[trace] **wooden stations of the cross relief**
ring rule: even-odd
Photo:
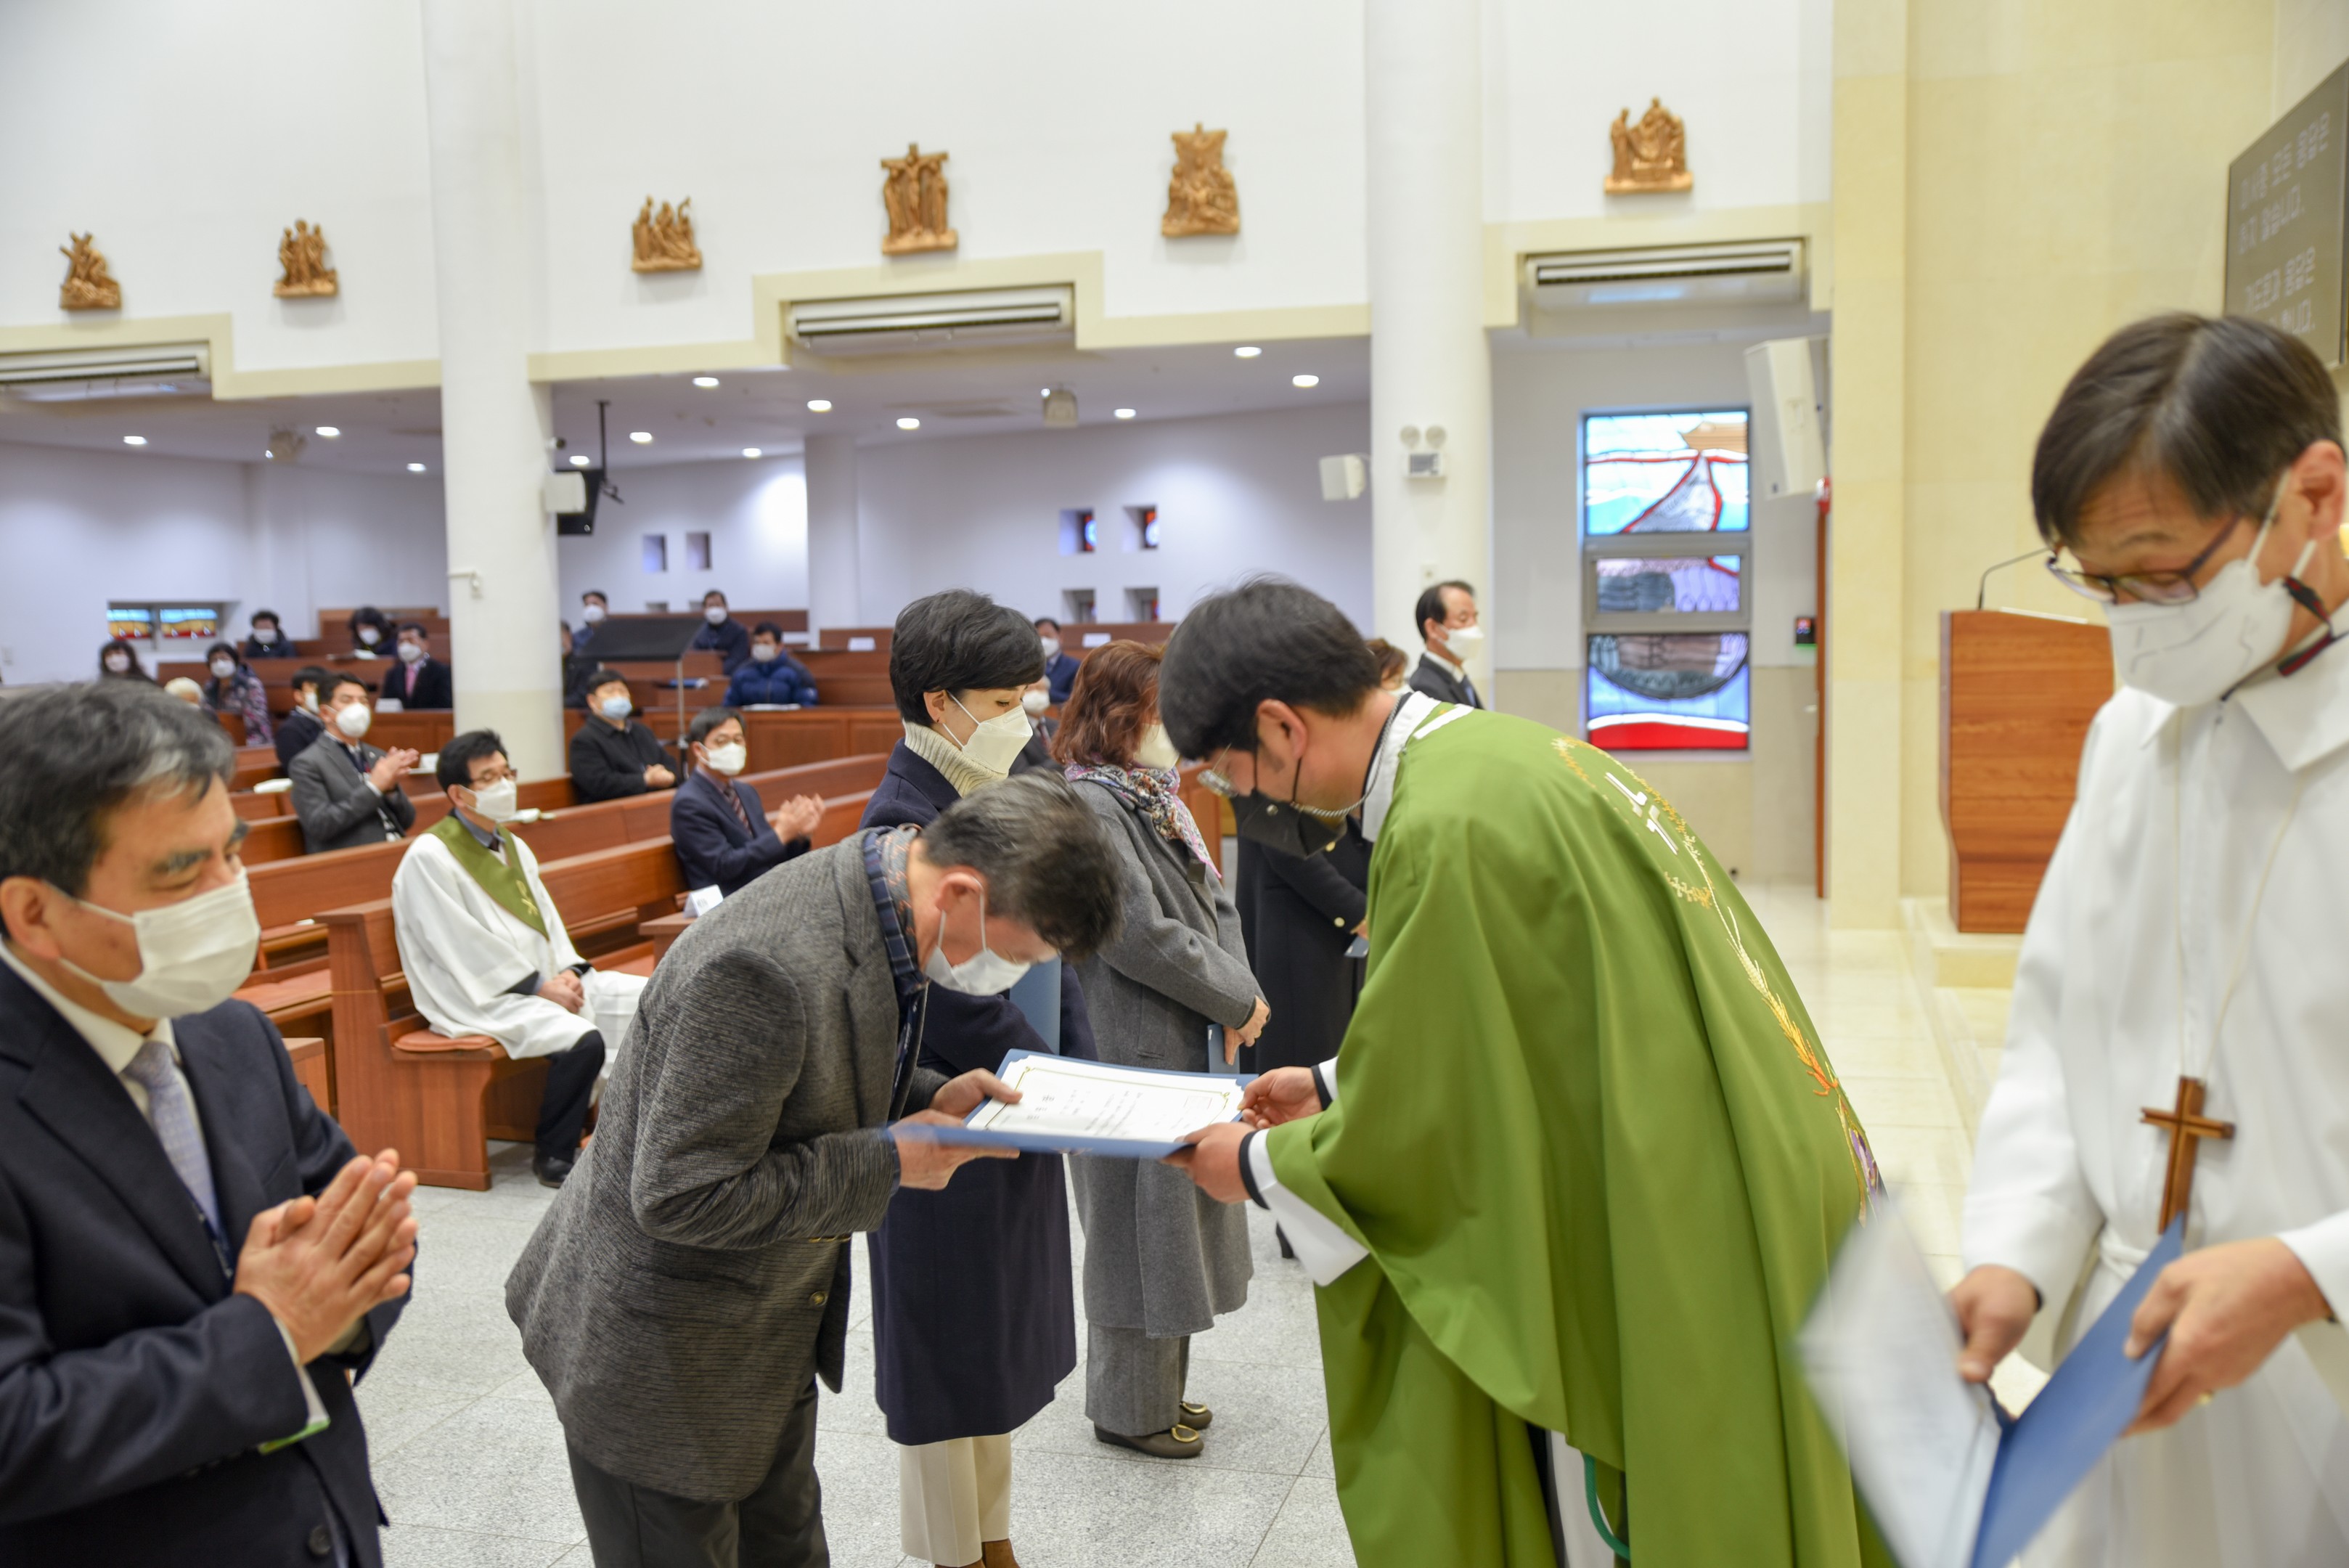
[[[648,194],[632,227],[632,270],[642,273],[701,269],[703,261],[695,238],[689,196],[673,207],[664,201],[656,212],[654,200]]]
[[[1206,131],[1203,122],[1195,122],[1194,132],[1172,132],[1177,161],[1170,180],[1167,206],[1162,221],[1162,234],[1168,237],[1235,234],[1239,231],[1236,182],[1222,161],[1227,130]]]
[[[278,254],[282,275],[272,290],[277,297],[307,297],[332,296],[338,294],[338,271],[325,265],[326,244],[322,227],[314,228],[299,218],[294,226],[283,231]]]
[[[947,218],[948,187],[942,166],[950,155],[945,152],[921,153],[917,144],[909,142],[905,157],[880,161],[885,173],[883,195],[890,227],[881,247],[885,255],[956,248],[959,241]]]
[[[2204,1138],[2231,1139],[2235,1125],[2202,1116],[2206,1087],[2205,1081],[2183,1075],[2178,1079],[2176,1107],[2168,1111],[2148,1106],[2141,1113],[2144,1123],[2168,1129],[2170,1138],[2158,1230],[2167,1231],[2174,1217],[2189,1212],[2199,1141]]]
[[[68,273],[60,288],[60,306],[67,311],[120,308],[121,295],[119,283],[109,275],[106,256],[94,246],[92,234],[70,234],[71,248],[58,247],[69,261]]]
[[[1630,120],[1628,108],[1619,112],[1609,131],[1613,152],[1612,171],[1603,185],[1609,194],[1682,192],[1692,188],[1692,177],[1687,166],[1685,130],[1682,119],[1661,108],[1660,99],[1652,99],[1650,107],[1636,123]]]

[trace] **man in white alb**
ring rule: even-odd
[[[2110,337],[2073,378],[2043,431],[2033,466],[2033,506],[2060,576],[2106,607],[2121,689],[2096,718],[2083,754],[2075,805],[2034,906],[2022,950],[2005,1057],[1983,1117],[1963,1229],[1967,1272],[1951,1295],[1968,1334],[1962,1370],[1982,1380],[2044,1310],[2067,1336],[2094,1320],[2179,1210],[2189,1253],[2164,1272],[2135,1320],[2135,1349],[2169,1333],[2139,1417],[2024,1560],[2115,1568],[2295,1568],[2349,1563],[2349,1423],[2327,1383],[2349,1360],[2349,1337],[2332,1314],[2349,1300],[2349,971],[2341,931],[2349,870],[2349,648],[2335,647],[2333,620],[2349,594],[2341,539],[2345,469],[2337,391],[2315,355],[2295,337],[2246,318],[2176,315],[2137,323]]]

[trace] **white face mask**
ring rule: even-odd
[[[364,737],[371,724],[371,708],[364,702],[355,702],[337,711],[335,716],[336,726],[344,736],[355,742]]]
[[[1050,706],[1049,693],[1031,690],[1022,693],[1022,711],[1032,720],[1042,716]]]
[[[398,657],[404,662],[412,664],[420,660],[425,657],[426,651],[422,646],[412,642],[402,642],[398,649]]]
[[[238,668],[234,659],[221,659],[210,660],[210,670],[215,678],[224,680],[233,675]]]
[[[511,777],[473,790],[475,813],[495,823],[503,823],[511,820],[518,814],[518,782]]]
[[[357,639],[363,646],[373,647],[379,641],[380,636],[378,629],[371,626],[363,626],[357,631]]]
[[[707,607],[703,612],[706,621],[713,627],[721,624],[727,619],[729,612],[724,607]]]
[[[958,745],[965,759],[977,768],[999,777],[1008,775],[1011,762],[1016,759],[1032,733],[1032,726],[1024,710],[1009,711],[980,722],[968,708],[949,694],[949,701],[977,725],[969,738]]]
[[[775,645],[761,642],[753,642],[750,650],[751,657],[756,662],[766,663],[773,661],[778,656],[780,649]]]
[[[969,994],[994,995],[1008,991],[1032,968],[1031,963],[1013,961],[996,953],[987,945],[985,929],[985,897],[983,888],[979,898],[980,950],[960,964],[948,963],[943,950],[944,917],[941,913],[941,939],[924,963],[924,972],[930,980],[950,990]]]
[[[274,644],[279,635],[277,628],[255,627],[252,635],[255,640],[264,644]]]
[[[1445,628],[1446,644],[1455,654],[1464,655],[1474,652],[1485,639],[1485,634],[1481,625]]]
[[[106,669],[116,673],[127,673],[130,668],[130,662],[127,656],[109,656],[103,661]]]
[[[1158,770],[1172,770],[1180,766],[1180,758],[1162,723],[1154,722],[1146,729],[1134,755],[1135,764],[1141,767]]]
[[[126,915],[81,899],[74,900],[86,909],[133,926],[141,964],[140,975],[129,981],[101,980],[66,960],[62,967],[99,987],[114,1004],[135,1018],[169,1018],[205,1012],[227,1000],[252,972],[261,931],[244,871],[239,867],[233,882],[171,905]]]
[[[2108,605],[2106,610],[2116,673],[2121,682],[2183,708],[2214,701],[2244,679],[2281,657],[2294,605],[2281,578],[2262,585],[2253,562],[2271,526],[2282,484],[2246,556],[2225,565],[2192,600],[2176,606],[2140,601]],[[2288,575],[2297,579],[2317,546],[2313,538],[2304,547]]]
[[[605,610],[602,606],[588,602],[582,610],[583,620],[591,625],[599,622],[605,617]]]
[[[633,706],[631,698],[625,696],[616,696],[598,702],[598,711],[606,718],[615,722],[625,721],[628,717]]]
[[[314,688],[301,691],[298,697],[300,706],[314,714],[317,713],[319,707],[319,698]]]
[[[747,744],[738,742],[730,743],[705,748],[705,757],[709,767],[720,774],[730,776],[740,774],[747,764]]]
[[[1061,650],[1061,644],[1055,637],[1044,636],[1040,639],[1043,656],[1048,663],[1058,657]]]

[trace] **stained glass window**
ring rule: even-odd
[[[1584,730],[1591,742],[1614,750],[1744,750],[1750,730],[1750,615],[1745,588],[1746,554],[1690,536],[1748,531],[1747,414],[1739,409],[1588,416],[1584,421],[1582,503],[1587,651]]]

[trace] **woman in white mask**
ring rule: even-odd
[[[1157,716],[1160,648],[1118,640],[1090,653],[1077,679],[1054,749],[1080,795],[1102,820],[1123,866],[1123,921],[1117,936],[1078,967],[1105,1059],[1123,1065],[1181,1072],[1226,1071],[1238,1046],[1253,1043],[1269,1013],[1249,966],[1237,907],[1179,791],[1178,759]],[[1180,1170],[1154,1163],[1078,1157],[1071,1165],[1077,1205],[1087,1236],[1084,1282],[1088,1327],[1086,1411],[1100,1441],[1169,1459],[1197,1457],[1212,1413],[1184,1397],[1189,1338],[1244,1304],[1252,1268],[1245,1212],[1206,1197]]]
[[[210,680],[203,684],[202,701],[206,711],[215,714],[235,714],[243,717],[245,745],[264,745],[273,743],[274,731],[264,683],[243,665],[233,645],[223,641],[213,644],[206,653]]]

